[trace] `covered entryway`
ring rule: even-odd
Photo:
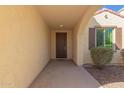
[[[58,5],[44,6],[40,5],[38,6],[0,6],[0,43],[0,87],[7,87],[5,88],[12,87],[29,87],[31,83],[35,80],[39,73],[43,74],[41,82],[39,81],[43,86],[41,87],[88,87],[83,85],[86,81],[86,77],[90,82],[91,77],[87,73],[86,71],[79,67],[84,63],[84,59],[87,49],[88,51],[87,31],[84,30],[86,27],[90,19],[94,13],[100,6],[95,6],[69,5]],[[51,59],[55,60],[57,58],[65,58],[73,61],[76,65],[69,61],[51,61]],[[56,33],[68,33],[62,35],[64,36],[59,35],[56,40]],[[93,82],[92,84],[88,86],[92,87]],[[59,38],[62,37],[64,41]],[[60,43],[56,44],[56,41]],[[46,67],[47,63],[49,65]],[[36,85],[38,88],[38,83]]]

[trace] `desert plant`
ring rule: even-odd
[[[124,49],[121,50],[121,55],[124,62]]]
[[[113,50],[110,48],[105,48],[99,47],[101,48],[92,48],[90,52],[92,59],[96,67],[100,69],[101,68],[106,64],[110,63],[112,59],[113,55]]]

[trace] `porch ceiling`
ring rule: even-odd
[[[53,30],[60,29],[69,29],[67,30],[73,29],[75,25],[76,25],[79,20],[81,20],[82,17],[88,9],[89,6],[79,5],[52,5],[46,6],[47,5],[43,6],[39,6],[37,7],[41,13],[41,14],[43,18],[46,22],[50,29],[55,29]],[[63,27],[60,27],[60,25],[63,25]]]

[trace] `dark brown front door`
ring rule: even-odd
[[[56,58],[67,58],[67,33],[56,33]]]

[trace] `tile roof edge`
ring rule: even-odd
[[[103,10],[98,10],[94,15],[94,16],[100,14],[104,12],[108,12],[112,14],[116,15],[122,18],[124,18],[124,15],[122,15],[118,12],[116,12],[106,8],[101,9]]]

